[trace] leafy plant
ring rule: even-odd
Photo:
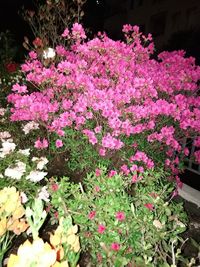
[[[108,174],[106,168],[102,167],[89,174],[82,184],[77,185],[69,183],[66,178],[57,183],[56,190],[50,189],[52,200],[51,199],[52,208],[58,211],[60,217],[63,213],[72,214],[75,222],[80,228],[81,243],[83,250],[88,251],[91,255],[93,262],[99,266],[124,266],[136,264],[141,264],[147,266],[163,266],[165,262],[171,263],[173,258],[171,249],[172,243],[177,248],[183,241],[179,235],[186,230],[187,217],[184,211],[182,203],[177,203],[172,200],[172,193],[175,188],[174,184],[163,178],[164,174],[162,171],[156,172],[145,172],[143,180],[130,187],[130,177],[125,177],[121,174]],[[129,194],[132,190],[132,196]],[[180,259],[176,258],[176,262]]]

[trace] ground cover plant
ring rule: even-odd
[[[186,241],[179,235],[187,229],[187,217],[182,204],[172,201],[177,194],[177,187],[182,185],[179,176],[184,168],[184,161],[189,153],[186,143],[187,138],[193,138],[197,149],[193,156],[200,164],[200,109],[200,100],[198,82],[200,78],[200,67],[195,65],[195,58],[184,58],[184,51],[163,52],[154,58],[154,45],[150,34],[146,37],[140,32],[137,26],[125,25],[123,29],[125,41],[113,41],[103,33],[99,33],[94,39],[88,40],[82,25],[74,23],[72,29],[65,29],[61,37],[67,40],[68,47],[58,44],[55,48],[45,47],[43,51],[31,51],[21,67],[23,79],[12,85],[7,100],[7,106],[1,109],[0,154],[0,189],[4,190],[9,186],[18,192],[25,211],[15,220],[20,220],[22,216],[27,229],[23,229],[27,240],[14,252],[4,256],[9,244],[8,240],[13,236],[9,228],[2,228],[2,256],[9,266],[42,266],[44,258],[49,257],[48,266],[88,266],[80,261],[85,252],[89,254],[89,264],[103,266],[178,266],[183,261],[186,267],[199,262],[197,258],[185,259],[182,255],[182,247]],[[40,228],[50,223],[53,227],[47,238],[42,238]],[[30,258],[23,257],[23,251],[41,246],[41,254],[36,250]],[[5,224],[4,204],[1,204],[1,222]],[[11,213],[8,217],[14,218]]]

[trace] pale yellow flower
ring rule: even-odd
[[[27,240],[19,247],[17,255],[15,255],[11,254],[8,260],[8,267],[32,267],[30,266],[39,267],[51,267],[55,262],[56,264],[56,250],[52,249],[50,245],[42,240],[42,239],[38,238],[31,243]]]

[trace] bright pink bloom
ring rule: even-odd
[[[115,251],[119,251],[120,247],[120,244],[115,242],[111,244],[111,249]]]
[[[45,138],[41,140],[39,139],[36,141],[34,147],[40,149],[47,148],[48,146],[48,142]]]
[[[125,213],[121,211],[120,211],[116,213],[116,216],[115,216],[118,221],[124,221],[126,216],[125,217]]]
[[[102,173],[101,169],[96,168],[98,169],[95,170],[95,174],[97,177],[101,176],[101,172]]]
[[[62,140],[58,139],[56,141],[56,147],[59,148],[63,146],[63,144]]]
[[[98,233],[103,234],[103,232],[104,232],[106,228],[103,224],[99,224],[98,227]]]
[[[67,27],[62,34],[62,37],[68,37],[69,35],[69,31]]]
[[[104,156],[105,156],[106,152],[106,151],[104,148],[100,148],[99,151],[99,155]]]
[[[24,86],[21,86],[17,83],[12,86],[12,91],[19,93],[27,93],[28,91],[27,90],[27,86],[23,85]]]
[[[154,205],[151,203],[147,203],[143,205],[148,209],[152,211],[154,210]]]
[[[57,191],[59,189],[59,185],[55,183],[54,182],[51,186],[52,191]]]
[[[90,220],[94,219],[94,218],[96,215],[96,211],[91,211],[88,216],[88,217]]]
[[[132,177],[132,181],[131,179],[132,183],[136,183],[138,181],[138,177],[137,174],[134,174]]]
[[[113,170],[111,170],[108,175],[109,178],[110,176],[110,178],[117,174],[117,171]]]

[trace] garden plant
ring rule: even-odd
[[[186,241],[180,236],[187,228],[188,219],[182,203],[175,202],[174,198],[177,194],[177,188],[182,186],[179,175],[184,171],[184,162],[189,154],[187,139],[193,138],[197,149],[192,156],[200,164],[200,98],[199,93],[200,67],[195,65],[195,58],[185,58],[185,51],[163,52],[155,57],[152,35],[144,36],[137,26],[123,25],[124,41],[114,41],[103,33],[98,33],[97,37],[88,40],[82,25],[76,22],[71,29],[66,28],[61,35],[67,46],[58,43],[52,47],[46,47],[42,50],[31,50],[20,70],[24,78],[11,86],[7,99],[7,106],[0,109],[1,130],[0,169],[0,189],[5,191],[8,186],[19,193],[24,211],[17,220],[23,217],[26,223],[23,229],[26,240],[16,251],[5,254],[6,250],[2,248],[2,257],[9,267],[46,266],[117,266],[156,266],[160,267],[195,266],[199,259],[195,258],[188,259],[183,257],[182,249]],[[12,229],[3,227],[2,232],[7,247],[9,238],[13,238]],[[47,238],[43,238],[41,229],[51,225],[52,229]],[[27,258],[22,256],[26,250],[35,250],[31,257]],[[1,222],[4,218],[4,205],[0,201]],[[88,263],[84,263],[87,254]]]

